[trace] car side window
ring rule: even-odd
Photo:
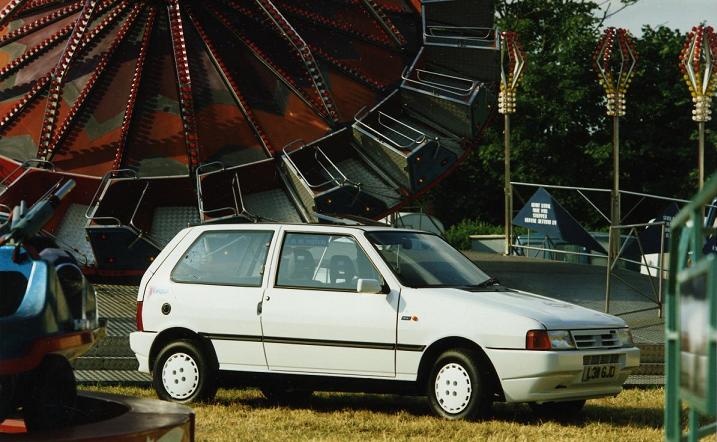
[[[284,239],[276,282],[276,286],[295,287],[328,290],[339,290],[356,291],[358,279],[373,279],[383,282],[382,278],[370,261],[363,250],[352,237],[341,235],[287,233]]]
[[[203,233],[189,248],[183,255],[172,271],[171,278],[174,282],[214,285],[230,285],[254,287],[260,287],[262,283],[262,277],[270,243],[274,233],[270,231],[239,231],[211,231]]]

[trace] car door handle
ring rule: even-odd
[[[262,307],[263,301],[259,301],[257,305],[257,315],[261,315],[262,311]]]

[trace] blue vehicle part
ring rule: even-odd
[[[71,423],[76,393],[75,381],[69,361],[87,351],[106,331],[105,325],[98,320],[94,289],[82,274],[74,258],[66,251],[56,248],[52,240],[40,234],[62,199],[75,185],[71,180],[62,184],[58,183],[29,209],[22,203],[13,210],[11,215],[0,216],[0,338],[0,421],[19,407],[22,408],[27,428],[44,429]]]
[[[61,354],[70,359],[85,351],[95,339],[91,330],[86,329],[97,327],[95,312],[85,312],[85,317],[95,318],[94,324],[79,321],[83,315],[73,314],[63,291],[55,269],[45,261],[32,259],[23,248],[0,247],[0,274],[5,279],[14,279],[17,283],[2,286],[0,292],[5,310],[0,318],[0,335],[4,337],[0,342],[0,376],[31,370],[40,363],[45,353],[51,352]],[[20,293],[22,286],[21,279],[26,280],[24,293]],[[11,311],[14,304],[18,306],[15,311]],[[94,306],[94,302],[87,302],[85,304]],[[94,297],[93,291],[89,296]]]

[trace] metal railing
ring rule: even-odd
[[[427,23],[426,14],[423,14],[423,39],[425,43],[430,43],[435,42],[439,39],[448,39],[459,47],[500,48],[500,33],[497,28],[439,25],[431,25]]]
[[[122,178],[128,178],[137,179],[138,177],[136,171],[129,169],[117,169],[105,173],[92,198],[85,213],[85,217],[88,221],[88,223],[95,221],[109,221],[113,223],[113,225],[122,225],[122,221],[115,217],[99,217],[95,216],[96,211],[99,207],[99,205],[111,179]],[[121,176],[125,174],[128,176]]]
[[[254,214],[247,209],[244,203],[244,198],[239,177],[238,172],[234,171],[231,182],[232,200],[235,205],[211,209],[206,209],[205,205],[202,181],[202,178],[213,173],[219,173],[227,170],[224,163],[217,161],[199,166],[196,171],[196,186],[198,202],[198,208],[202,223],[207,222],[208,215],[226,213],[230,214],[213,218],[213,220],[230,218],[235,217],[242,217],[254,223],[267,218],[262,218]]]
[[[517,186],[532,187],[537,188],[542,187],[547,189],[574,190],[604,219],[609,222],[611,218],[603,212],[584,192],[597,192],[609,194],[612,190],[608,189],[587,187],[580,187],[556,185],[529,183],[512,181],[510,185]],[[623,221],[635,211],[639,205],[646,200],[651,199],[684,204],[690,201],[685,199],[664,196],[624,190],[620,190],[621,195],[635,196],[640,198],[627,213],[622,216]],[[705,206],[717,208],[717,206],[709,205]]]
[[[245,218],[251,222],[258,222],[261,218],[247,210],[244,203],[244,199],[238,174],[236,171],[232,180],[232,185],[231,187],[235,206],[237,210],[236,216]]]
[[[136,226],[134,222],[137,214],[145,197],[150,184],[148,180],[142,190],[142,191],[128,223],[130,226],[139,232],[144,231],[140,227]]]
[[[418,68],[411,71],[407,67],[402,74],[402,79],[406,82],[417,86],[417,87],[438,97],[442,97],[442,93],[449,96],[449,97],[463,99],[471,97],[476,90],[484,84],[483,82],[462,77],[450,75]],[[455,83],[462,84],[463,87],[449,84],[445,81],[451,81]],[[414,73],[416,78],[411,78]]]
[[[570,255],[607,259],[605,297],[604,312],[610,312],[611,293],[613,288],[612,279],[616,279],[623,283],[642,297],[654,303],[655,307],[618,313],[622,315],[657,309],[660,319],[663,313],[664,281],[666,276],[665,247],[665,234],[669,226],[663,221],[652,221],[654,222],[608,226],[610,233],[617,230],[616,238],[621,238],[617,256],[610,255],[613,235],[608,235],[608,254],[578,252],[558,249],[551,243],[545,244],[541,247],[519,244],[517,236],[509,238],[511,251],[524,250],[542,251],[545,258],[549,252],[553,258],[557,255]],[[578,194],[592,209],[597,214],[609,224],[611,219],[600,207],[600,206],[588,193],[610,194],[611,190],[601,188],[554,185],[520,182],[511,182],[511,186],[516,187],[540,188],[570,191]],[[645,293],[631,284],[617,273],[618,263],[634,265],[638,265],[646,270],[650,286],[650,294]],[[660,228],[660,248],[658,254],[658,261],[656,265],[648,262],[640,235],[641,228]],[[621,222],[634,213],[637,208],[649,199],[684,204],[690,200],[638,192],[621,190],[619,195],[626,195],[639,198],[622,217]],[[623,256],[631,244],[636,244],[640,252],[640,261]],[[512,217],[510,221],[511,233],[513,230]],[[629,234],[620,236],[626,229]],[[709,205],[707,207],[717,207]]]
[[[555,245],[549,237],[544,237],[542,247],[538,247],[529,245],[523,245],[516,242],[510,245],[512,249],[523,250],[532,250],[538,252],[543,252],[543,259],[558,260],[554,257],[557,255],[565,255],[580,256],[594,258],[605,258],[608,256],[604,254],[589,253],[587,252],[580,252],[568,250],[564,250],[555,248]],[[527,243],[530,244],[530,239]],[[525,253],[521,254],[525,256]]]
[[[54,171],[56,170],[54,164],[50,161],[39,159],[30,159],[24,161],[4,177],[0,182],[0,188],[5,188],[9,187],[22,176],[28,169],[33,168]],[[17,173],[21,171],[22,171],[18,176]]]
[[[377,121],[380,126],[401,138],[408,141],[409,143],[405,145],[400,144],[394,141],[395,145],[406,150],[411,150],[413,147],[425,142],[428,137],[425,133],[381,111],[378,111],[378,117]],[[398,128],[390,126],[391,122],[397,124]],[[400,128],[407,130],[407,132],[401,131]],[[389,122],[385,122],[386,118]]]
[[[355,115],[354,119],[355,123],[367,130],[374,136],[399,152],[404,155],[403,151],[412,150],[419,145],[427,141],[428,137],[425,133],[381,111],[377,111],[378,116],[377,121],[379,125],[407,141],[405,145],[394,140],[373,127],[362,121],[369,113],[368,107],[364,107]],[[413,137],[396,129],[389,126],[382,118],[386,118],[393,122],[398,124],[417,136]]]
[[[103,177],[85,213],[85,217],[88,221],[88,226],[94,222],[102,221],[102,226],[109,227],[121,227],[131,230],[137,237],[128,245],[131,247],[140,240],[144,240],[160,250],[159,242],[155,239],[146,231],[135,224],[135,219],[152,181],[147,179],[135,206],[132,211],[129,221],[125,223],[117,217],[109,216],[96,216],[96,213],[105,196],[107,191],[111,185],[112,180],[139,180],[139,177],[134,169],[118,169],[107,172]]]
[[[340,186],[349,185],[357,188],[361,185],[350,180],[319,146],[307,146],[303,140],[296,140],[287,144],[283,149],[284,157],[300,178],[312,190],[322,188],[329,185]],[[314,159],[322,170],[327,180],[319,183],[312,183],[302,172],[300,168],[291,157],[294,154],[308,148],[313,149]],[[328,162],[328,167],[325,163],[323,162]]]
[[[495,40],[495,37],[490,38],[495,35],[495,28],[461,26],[432,25],[426,25],[424,35],[438,37],[446,37],[485,41],[490,41]]]
[[[206,163],[201,165],[196,169],[195,173],[198,207],[199,212],[202,222],[204,222],[207,214],[217,213],[231,211],[234,216],[237,212],[238,208],[229,206],[213,209],[205,209],[204,196],[203,192],[202,179],[204,176],[226,170],[224,163],[217,161],[216,162]]]
[[[663,293],[664,281],[666,277],[664,261],[665,247],[665,232],[669,226],[663,221],[656,222],[611,226],[610,229],[620,231],[629,230],[627,238],[619,248],[617,256],[612,256],[611,252],[613,249],[610,242],[619,235],[609,235],[608,256],[606,279],[605,303],[604,312],[609,313],[610,307],[612,284],[611,282],[613,278],[617,279],[642,297],[654,303],[656,307],[651,307],[623,312],[619,314],[624,315],[657,309],[659,318],[663,317]],[[646,269],[653,297],[645,295],[640,289],[635,287],[615,271],[615,267],[619,260],[628,263],[637,264]],[[657,265],[653,265],[648,262],[641,238],[637,228],[660,227],[660,237],[659,256]],[[629,238],[634,238],[640,252],[641,261],[637,261],[621,256],[626,250],[630,243]],[[654,278],[657,278],[657,287],[655,283]]]

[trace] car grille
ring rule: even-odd
[[[617,348],[622,347],[616,330],[612,329],[613,330],[579,330],[571,332],[577,349],[594,349]]]

